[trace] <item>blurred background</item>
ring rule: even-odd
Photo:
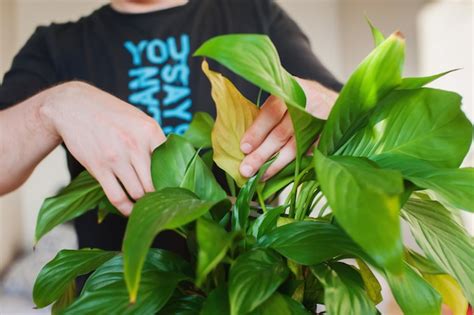
[[[278,0],[309,37],[314,51],[321,60],[341,81],[345,81],[349,75],[374,46],[364,16],[369,17],[386,35],[398,29],[405,35],[407,42],[407,53],[405,69],[405,76],[428,75],[456,68],[463,69],[437,81],[433,86],[458,92],[463,96],[463,107],[470,120],[474,121],[473,86],[473,0],[446,0],[432,1],[424,0]],[[65,154],[62,148],[58,148],[39,165],[27,183],[15,192],[0,198],[0,314],[47,314],[50,310],[33,310],[31,291],[36,275],[42,266],[62,248],[76,248],[75,234],[70,226],[58,228],[45,237],[33,252],[34,227],[37,213],[44,198],[54,194],[69,181],[66,165]],[[108,0],[0,0],[0,80],[8,69],[15,54],[39,25],[75,20],[104,4]],[[382,314],[401,314],[385,285],[383,292],[386,299],[379,307]],[[474,220],[472,216],[463,216],[464,222],[470,233],[474,235]],[[474,158],[472,150],[464,165],[474,166]],[[408,231],[404,229],[405,236],[412,245]]]

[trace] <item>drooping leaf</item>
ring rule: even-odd
[[[200,315],[212,315],[216,314],[223,315],[230,315],[230,308],[228,291],[226,287],[218,287],[211,291],[203,305],[203,307]]]
[[[379,282],[367,264],[361,259],[357,259],[357,264],[359,267],[360,275],[363,281],[365,290],[366,290],[368,296],[372,301],[376,305],[380,303],[383,299],[381,292],[382,288]]]
[[[441,311],[441,298],[437,291],[430,286],[421,276],[405,264],[402,273],[395,275],[390,273],[386,273],[386,278],[396,301],[405,315],[417,315],[421,314],[428,315],[439,315]]]
[[[72,280],[67,286],[65,290],[61,296],[59,298],[53,305],[51,309],[51,315],[58,315],[73,302],[76,296],[76,284],[75,280]]]
[[[343,88],[336,102],[324,127],[319,144],[319,149],[325,154],[334,154],[357,130],[363,126],[368,114],[387,94],[401,83],[401,73],[404,60],[404,55],[405,43],[400,33],[395,33],[374,49],[362,62],[351,76]]]
[[[311,221],[298,221],[296,222],[287,224],[279,227],[260,238],[259,245],[267,247],[271,247],[282,255],[302,265],[314,265],[335,257],[340,255],[349,254],[356,256],[361,255],[361,250],[343,231],[330,223]]]
[[[455,168],[460,165],[469,149],[472,135],[472,126],[460,108],[461,98],[458,94],[440,90],[423,88],[414,90],[399,90],[393,91],[381,101],[373,115],[371,115],[367,125],[350,140],[342,151],[342,155],[361,156],[370,157],[384,153],[402,155],[426,161],[437,167]]]
[[[198,155],[191,144],[183,138],[177,135],[170,135],[165,143],[155,149],[152,156],[151,172],[154,186],[157,191],[165,188],[182,187],[190,190],[204,200],[219,200],[226,196],[225,191],[220,187],[211,171]]]
[[[324,301],[327,314],[331,315],[346,314],[376,314],[377,312],[374,304],[370,299],[364,289],[362,278],[356,269],[351,266],[339,262],[335,262],[330,264],[321,264],[311,267],[312,273],[320,280],[324,287]]]
[[[268,210],[256,219],[251,227],[251,234],[257,239],[266,234],[276,227],[278,218],[281,214],[285,212],[286,206],[280,206]]]
[[[400,205],[400,196],[403,191],[403,182],[401,174],[397,171],[380,169],[367,159],[343,156],[326,157],[316,149],[314,157],[314,161],[318,180],[321,184],[321,188],[338,222],[354,241],[380,266],[396,272],[401,269],[403,249],[400,231],[399,213]]]
[[[245,314],[253,310],[271,296],[287,277],[289,272],[283,258],[270,250],[256,249],[248,252],[238,257],[236,261],[231,265],[229,280],[229,296],[231,315]]]
[[[206,219],[202,218],[197,221],[196,231],[198,247],[198,257],[197,270],[196,283],[199,287],[203,283],[208,273],[212,271],[225,256],[227,251],[232,244],[233,234],[227,232],[218,224]]]
[[[404,218],[408,221],[412,233],[416,241],[428,258],[435,263],[446,273],[454,277],[463,289],[465,296],[472,305],[474,301],[474,293],[472,289],[474,285],[474,250],[473,240],[469,236],[462,226],[454,219],[452,214],[438,202],[429,200],[419,200],[411,198],[404,206],[402,213]]]
[[[204,112],[198,112],[194,114],[193,119],[190,124],[189,127],[182,137],[186,138],[196,149],[203,148],[209,148],[212,146],[211,139],[211,135],[212,129],[214,125],[214,121],[212,117],[208,113]]]
[[[311,314],[304,308],[304,306],[288,296],[275,292],[274,294],[248,315],[303,315],[307,315]]]
[[[154,314],[164,306],[173,293],[179,281],[186,278],[183,274],[167,271],[162,271],[151,261],[147,260],[142,271],[142,276],[140,282],[140,290],[137,299],[134,304],[130,304],[127,288],[124,279],[122,256],[117,256],[107,262],[96,270],[87,281],[78,299],[71,305],[67,308],[63,314],[67,315],[84,314],[98,315],[121,314]],[[152,257],[154,252],[149,252]]]
[[[199,295],[184,295],[177,297],[172,297],[165,306],[165,307],[158,312],[158,315],[199,315],[201,311],[202,305],[204,301],[203,297]]]
[[[474,168],[464,168],[458,169],[442,168],[438,168],[427,162],[400,155],[390,154],[381,154],[372,158],[382,167],[394,169],[401,171],[405,178],[409,180],[417,186],[421,188],[428,189],[434,192],[439,200],[452,207],[474,212]]]
[[[468,301],[464,296],[462,291],[458,283],[450,276],[446,274],[439,275],[427,274],[423,274],[423,278],[441,295],[442,299],[442,303],[448,306],[452,312],[453,315],[463,315],[467,314],[468,305]]]
[[[242,176],[239,170],[240,164],[244,157],[243,153],[240,149],[240,141],[246,130],[250,127],[257,116],[259,111],[255,104],[245,98],[229,80],[220,74],[210,70],[206,61],[203,61],[202,66],[203,71],[210,81],[212,97],[215,103],[217,112],[216,122],[212,131],[212,145],[214,153],[213,157],[216,164],[233,178],[240,187],[248,180]]]
[[[371,30],[374,42],[375,47],[379,46],[385,39],[384,35],[383,34],[379,29],[375,27],[371,21],[366,17],[366,20]]]
[[[75,218],[92,209],[97,206],[105,195],[100,185],[87,171],[83,171],[60,193],[53,197],[47,198],[42,205],[37,218],[35,234],[35,241],[38,242],[44,235],[55,227],[59,225]]]
[[[267,92],[282,99],[286,104],[292,120],[297,144],[297,159],[300,159],[314,142],[317,134],[321,131],[324,121],[313,116],[305,110],[306,102],[305,93],[293,77],[282,66],[276,49],[268,36],[256,34],[232,34],[217,36],[207,41],[196,51],[194,55],[208,57],[214,59],[234,72]]]
[[[421,88],[430,83],[452,72],[459,70],[460,69],[454,69],[452,70],[446,71],[441,73],[430,76],[424,77],[411,77],[403,78],[401,83],[398,89],[416,89]]]
[[[139,287],[141,271],[148,250],[157,234],[163,230],[176,228],[195,220],[207,212],[214,207],[228,208],[230,206],[227,199],[220,201],[207,201],[199,200],[196,195],[187,190],[176,188],[166,188],[159,191],[147,194],[136,203],[128,222],[123,243],[125,280],[127,284],[130,294],[130,299],[133,303],[136,299]]]
[[[248,218],[250,211],[250,204],[256,191],[261,178],[270,165],[275,161],[276,157],[275,156],[261,166],[257,174],[250,178],[244,185],[240,190],[235,203],[232,209],[232,226],[233,230],[241,230],[246,231],[248,223]]]
[[[187,189],[195,193],[200,198],[204,200],[215,201],[224,199],[227,195],[224,189],[217,182],[211,170],[199,156],[197,151],[189,163],[181,183],[180,187]]]
[[[410,265],[416,269],[421,273],[426,274],[442,274],[444,273],[435,263],[423,256],[412,250],[406,250],[405,253],[405,261]]]
[[[33,290],[33,299],[37,307],[41,308],[50,304],[60,298],[76,277],[89,273],[116,255],[117,252],[104,251],[97,249],[82,249],[80,250],[62,250],[56,255],[54,259],[47,263],[42,269],[37,277]]]

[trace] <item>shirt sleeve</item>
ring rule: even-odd
[[[309,40],[298,26],[279,5],[272,0],[267,3],[268,34],[278,50],[282,64],[291,74],[302,78],[316,81],[329,88],[335,91],[341,91],[342,85],[328,70],[318,59],[312,51]]]
[[[14,58],[11,68],[7,71],[0,86],[0,110],[5,109],[18,103],[57,83],[57,73],[55,67],[53,58],[49,52],[46,33],[47,33],[47,27],[38,27],[34,33]]]

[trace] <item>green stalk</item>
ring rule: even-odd
[[[265,200],[263,198],[263,196],[261,192],[261,191],[262,190],[257,188],[257,195],[261,208],[264,211],[262,212],[267,212],[267,207],[266,209]]]
[[[289,216],[290,218],[294,218],[296,209],[295,208],[296,205],[297,189],[299,185],[299,181],[300,177],[299,178],[300,172],[300,158],[297,158],[296,161],[295,169],[294,180],[293,186],[289,196],[290,200],[291,200],[290,205]]]

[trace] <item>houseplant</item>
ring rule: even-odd
[[[128,222],[122,252],[110,252],[97,249],[63,250],[41,270],[32,293],[38,308],[54,303],[53,314],[304,314],[321,312],[323,304],[328,314],[377,314],[376,306],[381,300],[381,288],[372,271],[377,271],[385,277],[397,302],[405,314],[439,314],[443,302],[456,314],[465,314],[468,302],[474,303],[473,241],[459,222],[458,209],[474,211],[473,185],[474,169],[459,167],[471,144],[472,126],[460,109],[461,97],[455,93],[422,87],[444,74],[419,78],[402,78],[405,39],[397,32],[386,38],[371,25],[376,47],[361,63],[346,83],[327,121],[318,119],[305,112],[305,95],[293,77],[282,68],[276,50],[267,36],[250,34],[218,36],[204,43],[194,54],[215,60],[262,89],[284,100],[293,121],[297,148],[297,159],[269,181],[262,183],[259,179],[274,159],[267,162],[253,178],[245,179],[238,174],[238,165],[243,156],[239,148],[240,137],[258,113],[258,107],[241,95],[232,83],[203,62],[203,70],[211,84],[218,115],[215,122],[205,113],[198,114],[184,137],[173,135],[153,153],[151,171],[156,192],[147,194],[136,203]],[[117,214],[92,176],[85,171],[58,195],[45,201],[37,218],[36,241],[53,228],[97,206],[99,222],[111,213]],[[188,261],[169,252],[149,248],[158,232],[172,228],[187,239],[192,259]],[[400,218],[408,223],[415,239],[423,252],[418,253],[404,246],[400,231]],[[212,160],[227,173],[232,198],[219,186],[210,169]],[[283,205],[274,207],[268,202],[291,183],[293,187]],[[80,295],[75,297],[75,277],[92,272]],[[320,133],[320,140],[312,156],[305,154]]]

